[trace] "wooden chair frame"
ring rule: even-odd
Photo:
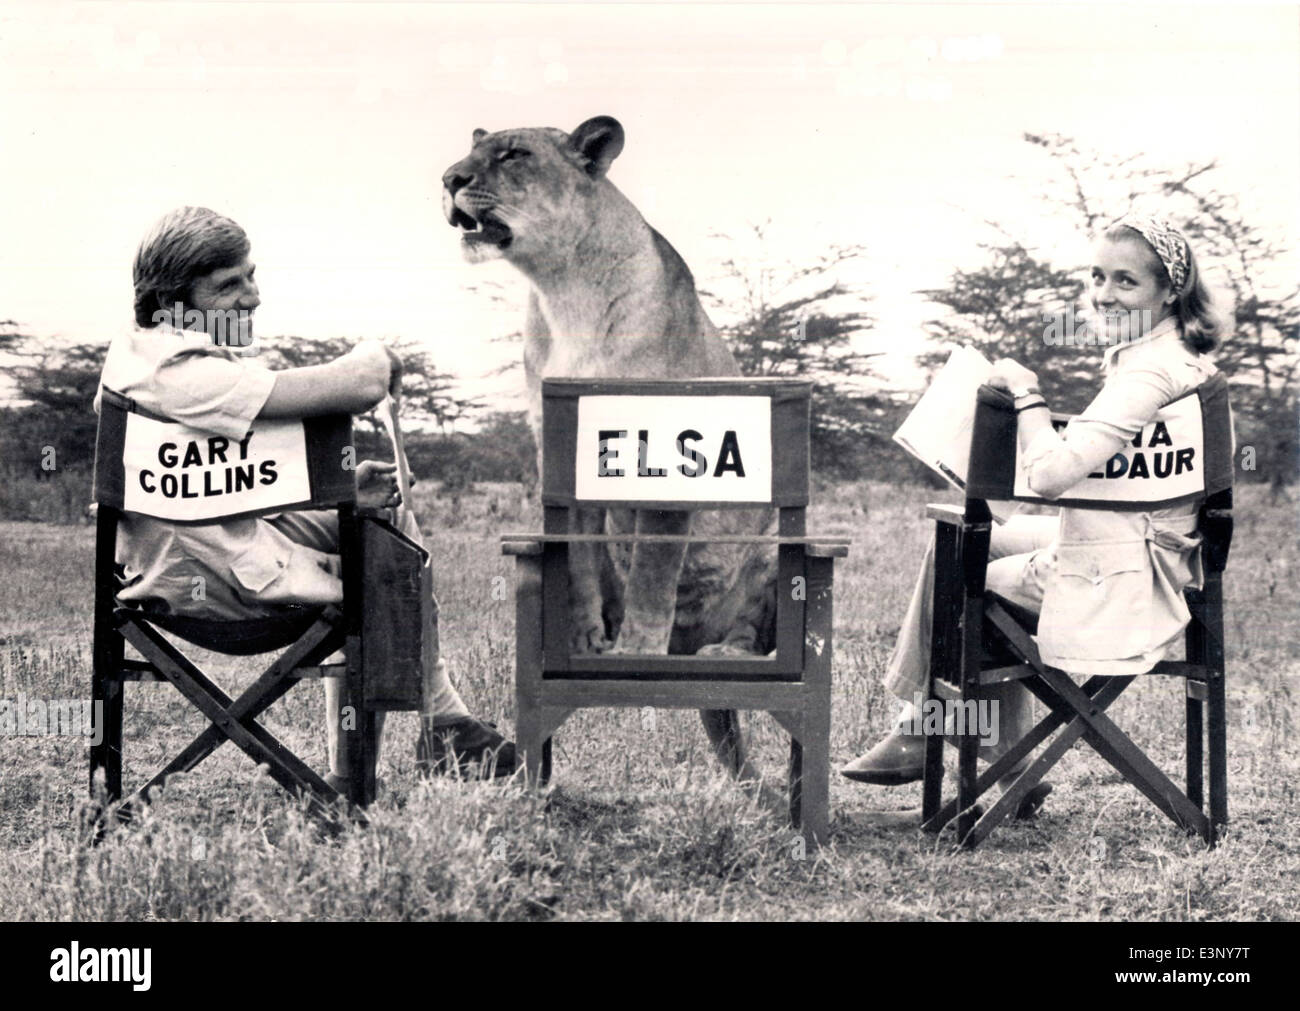
[[[516,739],[529,783],[546,783],[551,775],[552,736],[568,716],[578,708],[622,706],[767,710],[790,735],[790,817],[812,845],[824,841],[828,835],[833,581],[834,558],[848,556],[848,541],[805,536],[805,509],[808,499],[808,418],[811,383],[778,380],[598,381],[557,379],[544,381],[544,533],[503,535],[503,552],[516,558]],[[571,655],[569,651],[569,545],[576,542],[638,542],[638,535],[570,534],[569,508],[586,505],[614,508],[689,509],[735,507],[735,503],[656,502],[577,502],[572,485],[578,397],[589,395],[666,395],[764,395],[773,398],[773,428],[783,430],[781,458],[775,459],[772,504],[778,508],[778,535],[727,536],[727,543],[775,545],[780,587],[792,587],[796,578],[804,579],[805,597],[778,592],[776,647],[773,657]],[[653,539],[689,542],[708,538],[652,534]]]
[[[109,802],[121,801],[124,697],[127,682],[170,682],[211,724],[118,807],[117,819],[127,822],[169,776],[191,771],[229,739],[289,792],[307,796],[308,812],[333,828],[339,826],[338,792],[259,722],[258,717],[302,679],[337,677],[344,682],[343,705],[357,715],[357,731],[344,734],[351,775],[346,792],[350,817],[364,823],[362,811],[375,797],[376,714],[379,709],[411,708],[378,700],[361,649],[366,623],[361,592],[366,573],[371,523],[378,515],[356,508],[354,473],[339,465],[352,440],[351,417],[342,414],[303,421],[313,495],[310,500],[277,510],[334,508],[338,511],[343,600],[340,606],[287,609],[284,616],[248,621],[214,621],[156,614],[117,602],[120,583],[115,562],[116,540],[124,504],[122,457],[128,413],[148,414],[127,398],[105,389],[102,396],[95,469],[96,530],[92,700],[103,705],[104,734],[90,750],[90,789],[93,800],[103,793]],[[235,700],[228,695],[161,633],[165,631],[226,656],[283,651]],[[324,660],[341,649],[346,657],[344,664],[324,664]],[[142,655],[142,661],[125,657],[127,643]]]
[[[1093,676],[1080,686],[1065,672],[1044,664],[1031,636],[1036,630],[1036,616],[984,590],[992,519],[987,500],[1012,498],[1007,473],[991,480],[982,469],[1014,460],[1014,415],[1004,394],[985,387],[980,390],[965,507],[929,506],[927,515],[936,522],[932,651],[928,699],[978,702],[987,686],[1018,680],[1046,705],[1049,714],[981,774],[977,774],[978,735],[965,733],[958,740],[958,781],[955,799],[942,802],[943,736],[933,735],[926,740],[922,820],[924,830],[936,833],[955,819],[959,845],[971,850],[1012,813],[1073,744],[1081,738],[1181,828],[1213,845],[1227,819],[1225,667],[1222,580],[1232,536],[1231,452],[1218,452],[1198,514],[1205,586],[1184,592],[1192,618],[1185,632],[1186,660],[1160,662],[1146,674],[1183,678],[1186,698],[1186,791],[1181,791],[1105,713],[1136,676]],[[1056,734],[1002,796],[981,815],[976,802],[998,780]],[[1218,378],[1211,392],[1215,409],[1227,412],[1226,385]],[[1205,813],[1204,782],[1208,738],[1209,812]]]

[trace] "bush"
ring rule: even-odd
[[[17,466],[8,466],[0,470],[0,519],[68,524],[85,521],[92,494],[92,481],[90,468],[63,469],[46,474]]]

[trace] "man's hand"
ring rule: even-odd
[[[370,369],[377,371],[386,368],[388,376],[387,384],[388,392],[396,396],[400,390],[400,383],[403,367],[401,358],[385,343],[376,339],[370,338],[358,342],[349,353],[357,358]]]
[[[392,348],[385,344],[384,349],[389,359],[390,367],[389,393],[395,400],[400,396],[401,382],[403,371],[403,363],[401,358]]]
[[[360,463],[356,471],[357,501],[360,508],[395,508],[402,503],[402,492],[398,487],[397,464],[371,460],[367,460]],[[413,476],[410,484],[415,483]]]
[[[988,386],[1009,391],[1015,389],[1038,385],[1038,375],[1009,357],[994,362],[992,375],[985,381]]]

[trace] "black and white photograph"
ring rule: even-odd
[[[1262,980],[1261,947],[1232,929],[1300,917],[1300,5],[1243,3],[121,2],[2,0],[0,31],[0,921],[44,927],[23,977],[158,993],[229,944],[292,944],[293,927],[226,929],[210,955],[158,948],[181,923],[741,922],[1108,923],[1069,942],[1082,989],[1155,983],[1223,989]],[[881,933],[876,965],[941,936]]]

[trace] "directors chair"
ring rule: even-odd
[[[789,814],[808,845],[817,846],[829,837],[829,754],[834,560],[848,556],[847,539],[807,535],[811,382],[778,379],[602,380],[550,378],[543,381],[542,470],[543,533],[503,534],[503,552],[516,558],[516,737],[529,783],[550,779],[552,736],[575,710],[598,707],[641,707],[767,710],[790,737]],[[708,542],[775,551],[774,647],[768,655],[720,655],[707,652],[654,654],[572,652],[569,553],[575,544],[695,544]],[[575,531],[570,511],[583,508],[688,511],[768,508],[775,511],[777,533],[582,533]]]
[[[97,504],[92,700],[102,706],[104,732],[90,750],[91,799],[102,789],[110,803],[122,798],[123,704],[126,682],[170,681],[212,724],[118,807],[118,820],[126,821],[170,775],[190,771],[229,739],[290,793],[306,795],[311,815],[337,826],[334,803],[341,795],[256,719],[303,678],[335,677],[344,680],[344,711],[355,715],[355,725],[343,736],[351,771],[346,793],[354,819],[375,797],[376,712],[420,708],[421,652],[437,646],[424,640],[421,608],[432,606],[427,553],[373,511],[358,509],[356,497],[351,417],[339,414],[299,420],[258,420],[241,443],[145,411],[127,397],[103,389],[95,458],[94,499]],[[177,524],[196,524],[310,509],[338,510],[343,599],[339,606],[286,606],[268,617],[239,621],[208,619],[129,606],[116,599],[123,582],[115,560],[118,526],[123,516],[143,516]],[[283,651],[237,698],[232,698],[161,633],[231,657]],[[342,649],[344,664],[325,662]],[[143,659],[125,657],[128,642]]]
[[[936,833],[955,818],[959,845],[973,848],[1021,804],[1046,773],[1081,738],[1176,824],[1213,845],[1227,816],[1225,683],[1222,579],[1232,535],[1232,435],[1226,379],[1218,375],[1165,407],[1129,447],[1053,503],[1030,491],[1018,459],[1016,418],[1010,395],[986,386],[978,390],[964,508],[930,505],[928,515],[936,521],[934,613],[929,700],[959,703],[968,715],[990,686],[1017,679],[1049,708],[1048,715],[981,774],[977,773],[978,735],[968,732],[958,737],[958,793],[946,804],[942,802],[943,735],[931,735],[926,742],[922,825]],[[1161,661],[1146,673],[1182,679],[1186,697],[1186,791],[1181,791],[1105,713],[1136,676],[1093,675],[1080,686],[1065,672],[1043,663],[1034,640],[1038,616],[984,590],[992,518],[988,503],[1011,500],[1115,511],[1149,511],[1197,501],[1204,585],[1184,591],[1191,617],[1185,633],[1186,659]],[[982,814],[977,806],[979,796],[1055,734],[1009,789]],[[1208,734],[1209,814],[1204,811],[1205,740]],[[1069,418],[1053,416],[1053,426],[1063,429]],[[1159,446],[1159,465],[1149,459]]]

